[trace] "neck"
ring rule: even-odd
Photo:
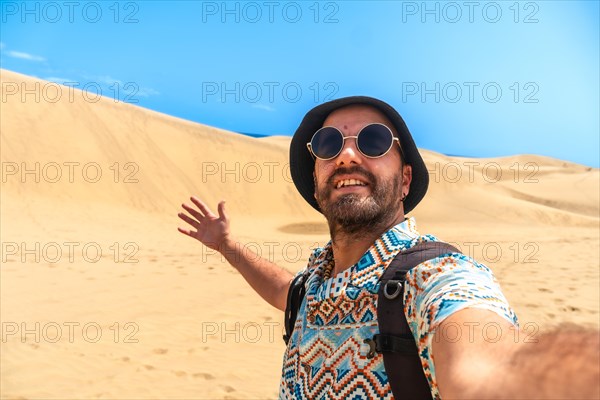
[[[332,246],[334,261],[334,267],[331,274],[332,277],[356,264],[364,254],[383,233],[399,223],[405,220],[402,210],[397,216],[388,222],[376,227],[371,226],[364,230],[366,231],[348,233],[344,231],[342,227],[336,226],[331,228]]]

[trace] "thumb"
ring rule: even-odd
[[[227,213],[225,211],[225,201],[221,201],[218,205],[218,213],[221,220],[227,221],[228,219]]]

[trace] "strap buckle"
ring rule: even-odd
[[[391,300],[395,299],[399,295],[402,288],[403,282],[399,280],[388,280],[385,284],[383,291],[384,296],[388,299]],[[392,289],[394,290],[391,294],[390,291]]]
[[[369,346],[369,350],[366,355],[368,359],[373,359],[371,358],[375,357],[375,353],[377,353],[377,345],[374,339],[374,336],[373,338],[369,338],[364,340],[363,343],[368,344]]]
[[[418,350],[414,338],[411,336],[407,336],[388,334],[375,334],[372,338],[366,339],[362,342],[369,345],[369,350],[366,357],[370,359],[375,357],[375,353],[396,353],[406,355],[418,355]]]

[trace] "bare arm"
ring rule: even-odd
[[[520,398],[561,399],[565,398],[596,399],[600,397],[600,339],[598,331],[586,331],[581,329],[565,328],[537,336],[531,336],[527,332],[519,331],[504,319],[491,311],[473,308],[461,310],[449,317],[437,328],[433,341],[433,353],[438,388],[443,399],[513,399]]]
[[[225,211],[224,200],[218,204],[218,216],[214,215],[206,205],[193,195],[190,200],[196,205],[197,209],[186,204],[181,205],[192,217],[182,212],[178,214],[181,219],[191,225],[195,230],[178,228],[180,232],[199,241],[208,247],[221,253],[233,267],[237,269],[255,291],[265,300],[274,307],[284,311],[286,306],[287,291],[293,276],[290,272],[263,258],[243,246],[230,235],[229,220]]]

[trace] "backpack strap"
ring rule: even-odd
[[[371,347],[367,357],[371,358],[375,356],[375,352],[382,353],[385,368],[392,391],[396,399],[432,399],[431,390],[424,373],[416,344],[405,316],[403,303],[404,287],[407,272],[422,262],[438,257],[444,254],[459,252],[454,246],[441,242],[421,242],[411,248],[399,253],[387,268],[382,276],[378,294],[377,315],[380,334],[364,341]]]
[[[311,273],[307,269],[304,273],[297,275],[292,281],[288,290],[287,301],[285,313],[285,329],[286,333],[283,335],[283,339],[286,344],[288,344],[292,334],[299,309],[306,293],[305,283]]]

